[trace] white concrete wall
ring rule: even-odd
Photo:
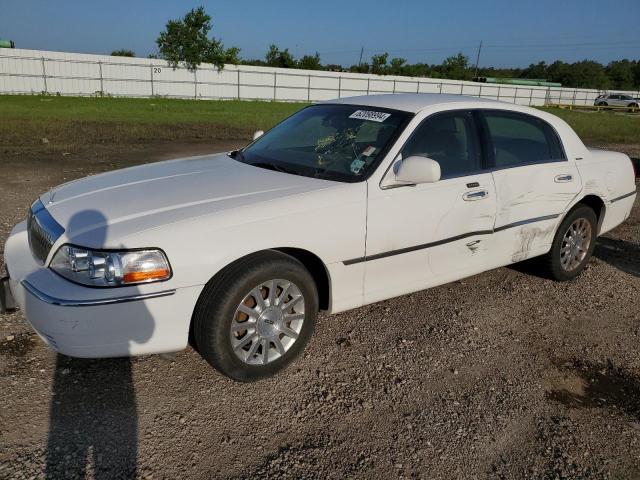
[[[591,106],[599,91],[590,89],[555,88],[484,84],[464,81],[301,70],[264,67],[227,65],[221,72],[209,64],[202,64],[195,73],[183,68],[173,69],[163,60],[18,49],[0,49],[0,94],[28,94],[45,93],[77,96],[100,95],[147,97],[154,95],[179,98],[216,99],[251,99],[285,101],[317,101],[349,96],[379,93],[401,93],[406,92],[463,94],[527,105],[543,105],[547,103],[561,103]],[[637,97],[638,92],[627,92]]]

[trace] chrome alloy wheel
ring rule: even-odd
[[[592,228],[590,222],[584,218],[578,218],[570,225],[564,236],[560,250],[560,261],[562,268],[566,271],[571,271],[577,268],[585,258],[590,247],[592,235]]]
[[[252,289],[243,299],[238,306],[231,323],[230,334],[231,345],[236,356],[245,363],[253,365],[264,365],[278,359],[288,351],[296,341],[302,329],[305,316],[305,300],[299,288],[293,283],[287,280],[279,279],[272,279],[261,284]]]

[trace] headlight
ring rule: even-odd
[[[166,280],[171,277],[171,268],[165,255],[160,249],[149,249],[125,251],[114,251],[94,250],[68,245],[63,245],[58,249],[51,262],[50,267],[57,273],[71,281],[88,286],[104,287],[121,286]]]

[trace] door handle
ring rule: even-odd
[[[573,180],[573,176],[570,174],[560,174],[555,177],[554,180],[557,183],[565,183],[570,182]]]
[[[473,191],[467,192],[463,195],[463,199],[466,201],[471,201],[480,200],[488,197],[489,196],[489,192],[485,190],[480,190],[476,191]]]

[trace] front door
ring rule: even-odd
[[[368,202],[366,256],[359,261],[365,261],[365,304],[444,283],[487,269],[491,241],[496,209],[496,195],[492,175],[485,167],[478,137],[474,116],[469,110],[433,114],[418,126],[401,151],[399,159],[414,155],[428,157],[440,163],[442,175],[440,182],[386,189],[377,184],[368,184]]]

